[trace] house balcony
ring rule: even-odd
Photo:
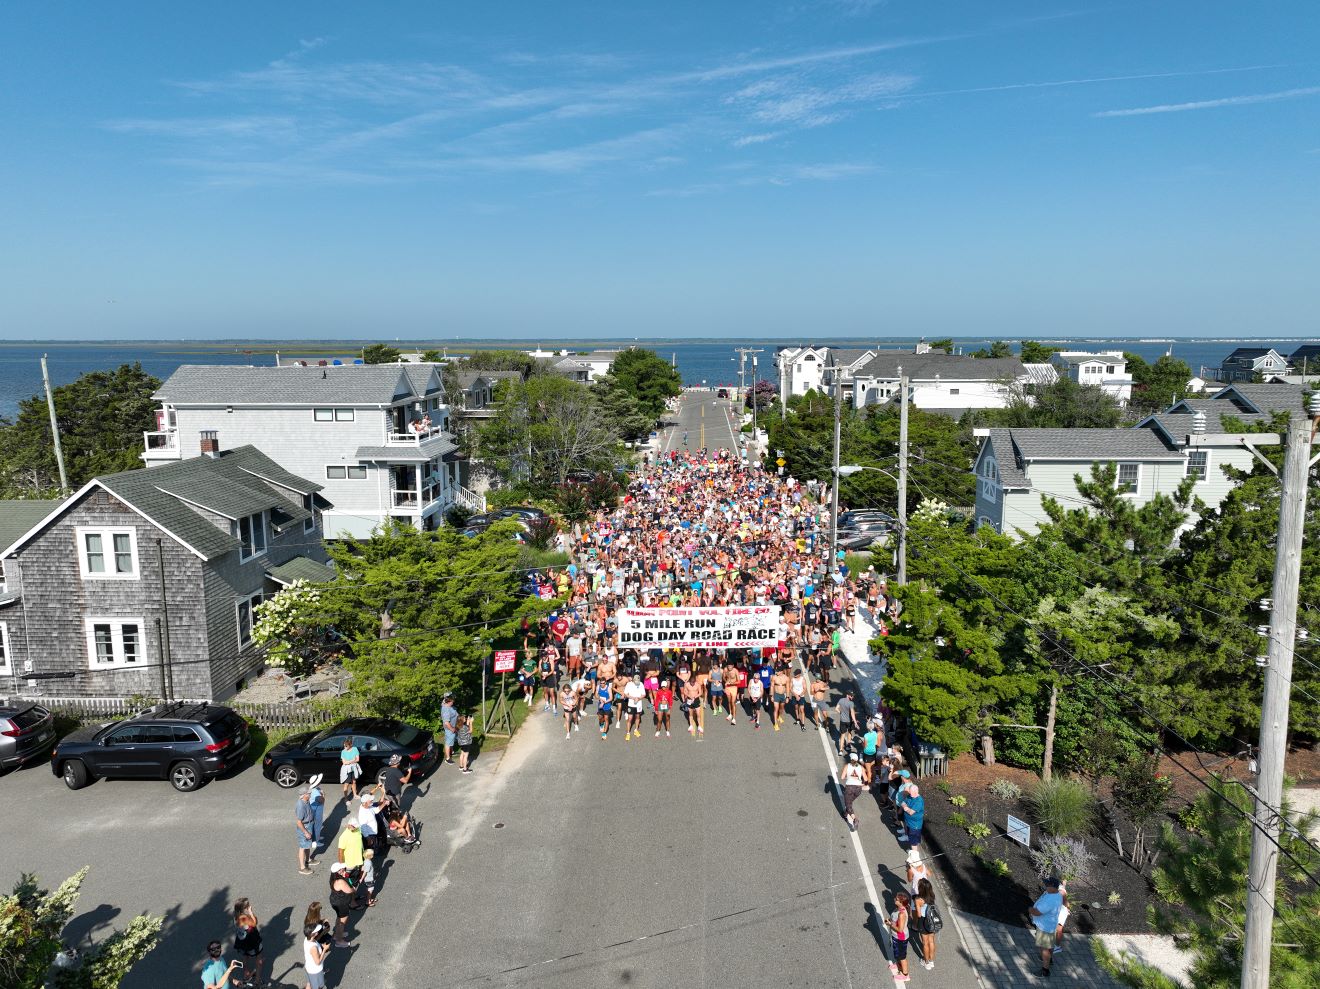
[[[147,464],[177,460],[181,460],[181,451],[177,430],[144,431],[144,451],[141,456]]]
[[[414,488],[410,489],[396,488],[391,489],[391,503],[394,508],[418,512],[426,510],[440,500],[443,494],[443,487],[437,478],[436,480],[424,484],[420,489]]]
[[[441,425],[433,425],[423,428],[420,421],[413,422],[405,432],[392,432],[387,435],[387,444],[393,446],[402,446],[417,447],[427,440],[442,436],[445,431]]]

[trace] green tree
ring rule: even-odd
[[[362,359],[365,364],[378,364],[395,363],[401,358],[401,352],[398,348],[385,344],[379,343],[365,346],[362,350]]]
[[[682,390],[681,376],[675,367],[651,350],[635,348],[624,351],[618,355],[611,366],[609,374],[617,386],[633,398],[641,409],[655,421],[665,409],[666,399],[679,395]]]
[[[143,432],[156,429],[153,396],[161,381],[147,374],[136,364],[125,364],[112,371],[88,372],[73,382],[52,390],[69,483],[75,491],[94,476],[142,467]],[[52,497],[58,494],[59,474],[52,441],[47,404],[42,395],[20,401],[18,416],[13,420],[0,418],[0,493],[5,497]]]
[[[1125,351],[1128,372],[1134,377],[1130,407],[1141,413],[1161,411],[1190,394],[1187,387],[1193,373],[1187,363],[1168,355],[1161,356],[1152,364],[1147,362],[1139,355]]]
[[[992,342],[989,348],[979,348],[978,350],[970,352],[969,356],[976,358],[1009,358],[1014,356],[1011,345],[1007,341],[997,340]]]
[[[1252,797],[1242,786],[1212,777],[1210,791],[1200,795],[1182,819],[1193,829],[1183,838],[1166,822],[1159,842],[1162,858],[1152,877],[1159,902],[1150,908],[1150,924],[1156,932],[1172,936],[1193,955],[1187,985],[1196,989],[1233,989],[1240,984],[1253,810]],[[1269,984],[1276,989],[1309,989],[1320,984],[1320,889],[1306,875],[1320,873],[1320,854],[1305,836],[1317,826],[1316,814],[1297,816],[1285,806],[1285,814],[1294,824],[1281,830],[1279,841],[1286,853],[1279,856]],[[1113,956],[1097,942],[1094,950],[1104,966],[1128,985],[1142,989],[1179,989],[1183,984],[1128,955]]]
[[[952,353],[954,348],[954,342],[953,338],[941,338],[929,341],[929,346],[932,351],[942,351],[946,353]]]
[[[536,359],[526,352],[510,349],[476,350],[462,362],[454,362],[461,370],[480,371],[517,371],[525,378],[532,377],[540,372],[541,366]]]
[[[554,486],[564,483],[570,472],[577,470],[599,471],[612,469],[623,457],[615,424],[607,421],[598,399],[587,385],[555,375],[539,375],[524,381],[513,379],[502,383],[499,389],[499,412],[479,428],[476,438],[476,450],[487,466],[505,479],[525,481],[537,496],[551,496]]]
[[[610,374],[596,379],[590,386],[599,403],[602,413],[616,434],[625,441],[636,442],[648,436],[655,422],[655,417],[642,407],[638,400]]]
[[[41,989],[49,985],[59,989],[116,989],[131,969],[157,945],[163,919],[144,915],[133,918],[125,929],[110,934],[92,949],[81,949],[73,962],[53,968],[64,948],[63,933],[73,914],[89,869],[85,866],[53,891],[40,888],[34,875],[23,873],[10,895],[0,897],[0,984],[9,989]]]
[[[441,351],[434,349],[427,349],[422,353],[421,358],[422,362],[436,363],[440,362],[444,359]]]
[[[995,761],[991,731],[1015,701],[1035,691],[1036,663],[1024,649],[1023,626],[1011,613],[1025,614],[1038,583],[1023,562],[1016,543],[985,528],[974,531],[919,511],[909,522],[909,583],[896,591],[903,604],[902,619],[888,636],[872,640],[872,649],[888,656],[888,671],[881,692],[888,704],[907,719],[917,734],[953,755],[969,750],[979,738],[986,761]]]
[[[513,634],[522,617],[540,613],[540,603],[520,596],[520,545],[511,537],[517,524],[510,519],[471,539],[448,527],[424,534],[406,524],[388,523],[366,540],[339,541],[329,548],[339,570],[335,582],[318,586],[316,599],[305,604],[311,613],[300,619],[305,625],[333,625],[346,643],[345,667],[352,673],[352,698],[371,712],[437,728],[442,694],[452,690],[463,704],[476,703],[482,666],[492,640]]]
[[[1015,389],[1006,408],[979,410],[968,413],[970,424],[1016,428],[1102,428],[1119,426],[1124,415],[1116,399],[1097,386],[1082,385],[1067,377],[1060,377],[1056,382],[1043,386],[1030,386],[1026,389]]]
[[[1032,340],[1021,340],[1019,357],[1022,362],[1034,364],[1048,363],[1054,354],[1061,352],[1061,348],[1051,347]]]

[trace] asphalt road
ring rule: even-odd
[[[711,720],[701,741],[679,728],[671,738],[597,739],[588,713],[581,731],[565,740],[559,720],[537,711],[503,753],[478,760],[471,777],[444,766],[413,795],[414,810],[425,823],[423,848],[386,863],[378,906],[353,917],[354,949],[332,952],[329,985],[436,989],[453,986],[637,987],[716,986],[886,987],[890,984],[873,908],[901,887],[902,852],[871,805],[861,806],[861,831],[854,837],[842,822],[822,734]],[[293,935],[310,900],[326,900],[328,858],[312,878],[295,873],[292,797],[251,770],[184,795],[160,781],[105,782],[72,793],[41,765],[0,779],[0,823],[5,833],[5,883],[30,870],[52,886],[84,864],[93,866],[70,935],[99,937],[141,910],[167,917],[161,945],[124,983],[127,989],[191,984],[212,936],[231,942],[230,903],[247,895],[259,914],[276,981],[302,986],[300,943]],[[913,982],[963,989],[975,986],[952,924],[946,924],[937,971],[913,970]],[[343,804],[331,808],[327,832],[343,821]]]
[[[713,391],[687,391],[681,396],[679,409],[673,423],[661,433],[659,448],[661,453],[685,449],[683,439],[687,435],[687,449],[695,451],[704,447],[711,450],[739,448],[736,440],[737,418],[730,399],[719,399]]]

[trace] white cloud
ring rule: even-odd
[[[835,122],[843,117],[847,107],[871,100],[894,97],[911,89],[917,82],[916,77],[901,74],[878,73],[860,77],[834,86],[809,85],[795,76],[762,80],[745,87],[726,99],[727,103],[746,106],[754,119],[767,123],[812,128]]]
[[[771,141],[781,136],[783,132],[779,131],[772,131],[745,135],[734,140],[731,144],[735,147],[746,147]]]
[[[1320,94],[1320,86],[1299,88],[1263,94],[1256,94],[1197,101],[1101,111],[1094,113],[1093,117],[1121,117],[1170,113],[1204,109],[1260,104]]]

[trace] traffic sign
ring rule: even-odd
[[[514,671],[516,663],[516,650],[512,649],[506,650],[499,650],[494,653],[494,673],[506,673]]]
[[[776,463],[779,467],[783,467],[786,465],[786,461],[782,456],[777,459]]]

